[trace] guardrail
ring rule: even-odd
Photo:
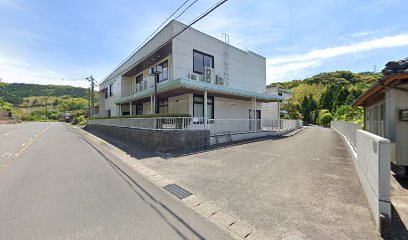
[[[90,125],[99,125],[119,127],[137,128],[141,129],[160,130],[205,130],[205,122],[204,118],[178,117],[157,117],[155,118],[125,118],[103,119],[90,119],[87,124]],[[211,135],[227,132],[231,134],[251,132],[262,131],[285,131],[285,130],[298,128],[302,126],[302,121],[298,120],[273,120],[251,119],[207,119],[207,128],[210,132]]]
[[[356,148],[357,144],[357,140],[356,136],[357,134],[357,130],[361,130],[361,126],[355,123],[342,121],[332,121],[331,123],[331,127],[336,130],[338,131],[346,137],[354,148]]]

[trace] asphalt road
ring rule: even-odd
[[[9,158],[19,150],[24,145],[28,144],[28,142],[34,138],[44,129],[51,124],[47,123],[22,123],[20,124],[0,124],[0,165],[5,164]]]
[[[28,123],[15,125],[4,125],[0,127],[1,140],[0,145],[1,154],[8,152],[17,152],[18,156],[12,155],[7,158],[7,164],[0,171],[0,239],[139,239],[230,239],[231,237],[224,232],[176,199],[146,180],[117,160],[107,159],[85,142],[62,123]]]
[[[234,144],[230,146],[220,147],[189,155],[160,156],[145,158],[141,162],[166,178],[172,179],[193,193],[206,199],[210,200],[225,211],[245,221],[251,226],[274,239],[345,239],[365,239],[369,240],[380,239],[352,161],[351,157],[347,151],[344,139],[332,129],[319,127],[307,127],[295,135],[290,137]],[[129,148],[123,145],[128,154],[136,156],[141,154],[132,152]]]

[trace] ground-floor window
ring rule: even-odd
[[[193,98],[193,117],[197,117],[204,118],[204,96],[200,95],[194,95]],[[208,96],[207,99],[207,118],[210,119],[214,119],[214,97],[212,96]]]
[[[106,113],[107,117],[111,117],[111,110],[109,109],[110,110],[106,110]]]
[[[143,104],[141,103],[142,104],[137,104],[136,107],[136,115],[143,115]]]
[[[159,100],[158,104],[159,110],[159,114],[160,114],[164,113],[162,114],[168,113],[168,99],[161,99],[163,100]]]
[[[131,114],[129,113],[131,112],[126,111],[122,112],[123,117],[124,116],[127,116]]]

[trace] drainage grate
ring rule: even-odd
[[[170,184],[163,187],[163,188],[180,199],[183,199],[191,195],[192,195],[192,193],[175,184]]]

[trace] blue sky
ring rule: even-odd
[[[373,71],[375,64],[378,71],[382,69],[387,61],[408,57],[408,0],[322,0],[316,1],[292,0],[292,44],[290,48],[289,0],[230,0],[194,26],[199,30],[221,39],[224,32],[230,34],[230,43],[240,48],[253,51],[267,58],[267,83],[305,78],[324,71],[347,70],[358,71]],[[88,82],[76,80],[91,74],[100,82],[107,75],[125,58],[163,21],[185,0],[131,0],[97,1],[72,0],[68,1],[34,0],[0,0],[0,78],[6,82],[26,82],[44,84],[60,84],[80,86],[87,86]],[[188,23],[219,0],[199,0],[178,20]]]

